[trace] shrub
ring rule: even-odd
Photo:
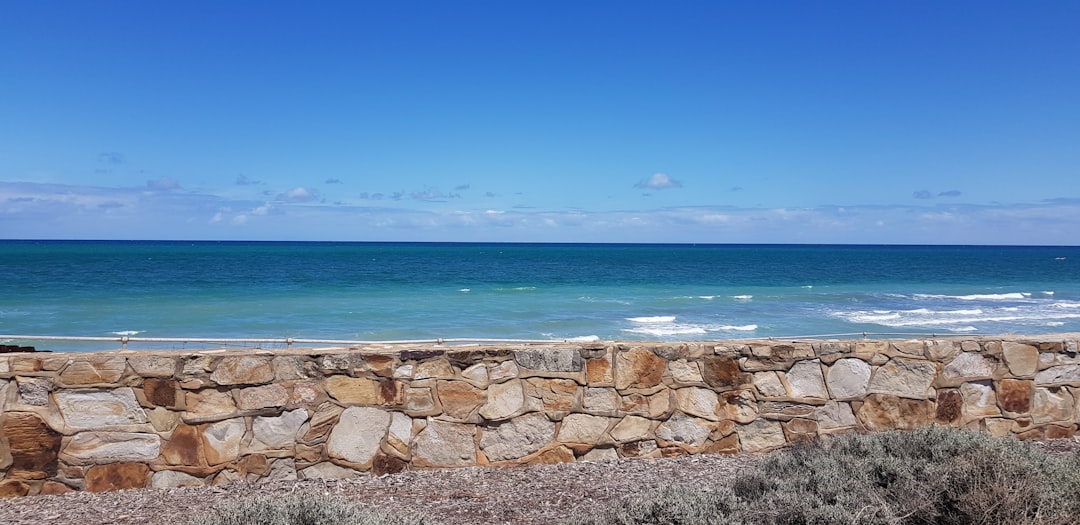
[[[189,521],[187,525],[336,525],[340,524],[359,525],[414,525],[433,524],[434,522],[421,517],[393,515],[356,504],[343,498],[317,492],[302,492],[282,497],[260,496],[241,499],[214,509]]]
[[[892,524],[998,524],[1055,525],[1075,522],[1080,512],[1080,460],[1075,456],[1054,456],[1014,439],[993,438],[985,434],[941,427],[933,427],[910,432],[895,431],[864,435],[847,435],[794,446],[770,456],[758,470],[741,474],[729,482],[714,484],[706,494],[699,488],[672,488],[629,502],[605,516],[595,515],[580,523],[597,524],[655,523],[687,525],[712,523],[798,525],[842,523]]]

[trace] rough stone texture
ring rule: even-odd
[[[986,381],[964,383],[959,390],[964,401],[963,410],[964,422],[1000,415],[997,397],[991,383]]]
[[[455,377],[454,369],[447,359],[443,358],[421,362],[416,365],[413,372],[413,379],[421,380],[422,379],[451,379]]]
[[[980,379],[989,379],[993,376],[998,363],[996,359],[990,356],[980,354],[971,352],[963,352],[942,369],[942,375],[947,378]]]
[[[611,353],[607,353],[604,357],[586,359],[586,380],[587,384],[602,386],[614,384],[614,378]]]
[[[274,371],[270,357],[262,356],[239,356],[222,358],[210,375],[210,379],[221,385],[256,384],[266,383],[274,380]]]
[[[620,407],[621,403],[620,397],[615,389],[611,388],[585,388],[583,398],[582,404],[584,411],[591,413],[614,415]]]
[[[1035,384],[1039,386],[1052,386],[1068,384],[1076,385],[1080,385],[1080,364],[1071,364],[1051,367],[1038,372],[1035,377]]]
[[[128,357],[127,361],[136,374],[143,377],[173,377],[176,373],[178,369],[178,362],[177,358],[173,357],[149,355],[136,355]]]
[[[248,449],[252,451],[286,449],[295,445],[297,435],[300,428],[308,419],[307,411],[303,409],[297,409],[292,411],[284,412],[281,416],[269,417],[257,417],[252,420],[253,441]]]
[[[147,487],[150,471],[146,464],[138,463],[114,463],[105,465],[97,465],[89,469],[86,475],[86,490],[93,492],[142,488]]]
[[[235,460],[239,456],[241,441],[246,431],[246,424],[242,418],[238,418],[200,426],[200,434],[206,461],[213,466]]]
[[[664,360],[646,348],[634,348],[627,351],[617,353],[615,359],[615,385],[617,389],[636,388],[650,388],[661,384],[666,365]]]
[[[130,388],[120,388],[111,390],[91,391],[60,391],[54,394],[57,406],[69,426],[80,429],[103,428],[147,423],[148,420]]]
[[[946,424],[959,421],[963,413],[964,403],[964,399],[960,391],[953,389],[942,389],[938,391],[935,418],[937,422]]]
[[[821,368],[820,360],[808,360],[795,363],[787,373],[786,378],[790,388],[791,396],[797,398],[808,398],[825,399],[829,398]]]
[[[1012,342],[1002,342],[1002,355],[1007,366],[1012,374],[1018,377],[1029,377],[1033,375],[1038,371],[1039,359],[1039,352],[1037,348],[1030,345]]]
[[[16,376],[18,399],[21,404],[33,406],[48,406],[50,393],[53,388],[52,381],[47,378],[38,378],[24,377]]]
[[[324,380],[322,386],[329,395],[341,403],[348,405],[373,405],[378,403],[379,397],[379,387],[375,380],[336,375]]]
[[[289,395],[285,387],[279,384],[269,384],[266,385],[241,389],[237,390],[235,395],[237,408],[244,410],[252,410],[275,407],[282,407],[287,403]]]
[[[151,405],[157,407],[177,408],[184,409],[184,398],[177,381],[170,379],[149,378],[144,381],[143,388],[144,396],[147,402]]]
[[[161,458],[171,465],[199,465],[202,454],[202,440],[197,427],[184,424],[176,425],[170,438],[161,444]]]
[[[479,409],[487,402],[487,394],[485,390],[476,387],[469,383],[462,381],[439,381],[437,389],[438,395],[444,414],[456,420],[472,422],[479,422]]]
[[[124,462],[152,461],[159,456],[161,448],[161,438],[155,434],[149,434],[122,432],[82,432],[66,440],[60,453],[60,458],[69,464],[82,465]]]
[[[559,442],[569,443],[597,444],[602,440],[611,422],[609,418],[584,414],[570,414],[562,420],[558,436]]]
[[[126,358],[122,356],[92,355],[71,362],[60,375],[61,382],[66,385],[79,385],[108,384],[117,382],[125,371],[127,364]]]
[[[298,473],[299,477],[306,479],[345,479],[357,477],[360,474],[354,470],[339,466],[329,462],[322,462],[301,470]]]
[[[526,395],[540,400],[544,411],[560,419],[574,407],[578,386],[575,381],[568,379],[553,379],[531,378],[524,381],[524,386]]]
[[[182,416],[183,420],[189,423],[215,421],[234,417],[237,413],[237,408],[233,397],[228,393],[210,389],[194,392],[187,392],[185,396],[186,410]]]
[[[167,488],[200,487],[205,485],[203,480],[185,473],[177,471],[166,470],[153,473],[151,477],[149,486],[156,489]]]
[[[820,431],[852,428],[858,423],[849,403],[831,401],[816,409],[816,418],[818,422]]]
[[[391,421],[390,414],[383,410],[371,407],[349,407],[341,414],[338,422],[334,427],[327,441],[327,451],[330,457],[339,459],[358,464],[366,464],[370,462],[378,451],[382,440],[386,437]]]
[[[872,368],[868,363],[860,359],[852,358],[844,358],[838,360],[828,368],[826,379],[829,391],[834,399],[841,400],[857,399],[866,395],[872,373]]]
[[[476,452],[474,443],[476,426],[433,420],[428,420],[427,425],[414,439],[414,455],[413,464],[420,467],[456,467],[476,465]]]
[[[691,417],[680,413],[676,413],[666,421],[660,424],[655,431],[656,437],[665,441],[682,443],[696,447],[701,446],[717,427],[717,423],[702,419]]]
[[[775,371],[764,371],[753,374],[753,382],[761,397],[772,398],[783,398],[788,396],[787,390],[780,378],[780,374]]]
[[[581,372],[584,368],[584,362],[578,348],[531,348],[515,352],[515,360],[520,367],[534,370],[552,372]]]
[[[749,423],[758,417],[758,409],[753,390],[746,389],[725,392],[721,394],[720,398],[721,402],[716,410],[721,419],[733,420],[739,423]]]
[[[893,429],[899,429],[908,430],[928,426],[933,422],[936,414],[932,402],[924,400],[905,398],[894,395],[880,394],[872,394],[867,396],[856,415],[860,423],[868,430],[875,431]]]
[[[780,423],[764,420],[757,420],[750,424],[737,426],[736,431],[743,450],[750,453],[763,452],[777,448],[786,444],[785,436]]]
[[[504,420],[519,414],[525,407],[525,397],[521,380],[514,380],[503,383],[492,385],[488,388],[488,395],[487,402],[479,411],[479,415],[488,420]]]
[[[32,413],[9,412],[0,416],[0,465],[8,467],[8,476],[26,479],[42,479],[56,474],[58,466],[57,457],[60,448],[61,438],[60,434],[51,429],[40,417]],[[5,461],[4,456],[9,456]],[[6,438],[6,450],[4,448]]]
[[[931,385],[935,379],[936,369],[934,364],[927,361],[896,357],[879,367],[872,375],[868,389],[869,394],[885,394],[915,399],[925,399],[929,397]]]
[[[550,443],[555,434],[555,423],[551,421],[543,413],[531,413],[491,427],[484,427],[480,447],[490,461],[499,461],[519,458],[537,451]]]
[[[641,440],[649,436],[652,422],[648,419],[637,416],[626,416],[611,429],[610,434],[616,442],[623,443]]]
[[[1058,387],[1036,388],[1032,401],[1031,414],[1032,420],[1037,424],[1052,422],[1063,422],[1073,420],[1075,416],[1075,398],[1067,389]]]
[[[1028,413],[1031,409],[1032,400],[1034,393],[1034,382],[1029,380],[1009,379],[1002,379],[997,386],[997,395],[1000,406],[1003,411],[1020,415]]]
[[[504,362],[490,366],[488,372],[490,381],[494,383],[499,383],[517,377],[519,372],[517,365],[514,361],[504,361]]]
[[[679,383],[700,383],[704,381],[699,367],[696,362],[689,362],[683,358],[677,361],[672,361],[668,363],[668,368],[673,380]]]
[[[738,388],[751,382],[753,376],[741,370],[737,361],[730,356],[715,355],[703,357],[703,380],[711,387],[717,390]]]
[[[717,411],[719,407],[719,399],[716,393],[710,389],[697,387],[687,387],[675,391],[676,405],[679,410],[688,414],[708,419],[718,420]]]

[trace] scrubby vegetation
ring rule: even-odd
[[[434,524],[435,522],[422,517],[394,515],[361,506],[345,499],[317,492],[304,492],[281,497],[270,497],[262,496],[242,499],[199,516],[189,522],[188,525],[388,525],[417,525]]]
[[[649,494],[577,521],[578,525],[617,525],[640,524],[688,525],[702,524],[796,525],[852,523],[865,524],[1004,524],[1049,525],[1075,523],[1080,515],[1080,459],[1075,455],[1052,455],[1016,439],[1002,439],[975,432],[935,427],[909,432],[896,431],[864,435],[848,435],[799,445],[774,454],[759,468],[730,480],[672,480],[681,483],[654,494]]]

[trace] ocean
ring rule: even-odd
[[[1080,247],[771,245],[678,245],[105,241],[0,241],[0,335],[178,338],[296,338],[374,341],[470,338],[497,339],[705,340],[854,334],[927,335],[1080,332]],[[41,349],[73,351],[118,348],[119,343],[0,339],[0,344],[31,344]],[[138,348],[194,348],[192,343],[131,343]]]

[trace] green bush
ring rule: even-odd
[[[260,496],[241,499],[214,509],[189,521],[187,525],[335,525],[339,524],[358,525],[420,525],[436,523],[421,517],[393,515],[372,509],[366,508],[342,498],[316,492],[303,492],[281,497]]]
[[[706,524],[788,525],[850,523],[871,524],[999,524],[1050,525],[1076,523],[1080,512],[1080,462],[1076,455],[1051,455],[1018,440],[993,438],[985,434],[940,427],[933,427],[910,432],[896,431],[864,435],[847,435],[794,446],[770,456],[759,469],[736,476],[732,481],[712,484],[705,493],[700,487],[674,487],[631,501],[609,512],[588,517],[578,523],[594,525],[619,525],[642,523],[681,525]]]

